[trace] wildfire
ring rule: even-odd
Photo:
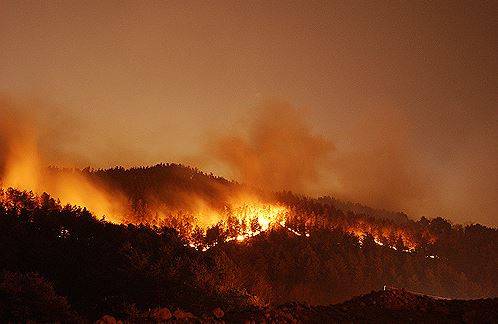
[[[204,251],[222,242],[241,242],[274,228],[283,228],[293,235],[301,237],[310,237],[310,229],[317,227],[317,223],[328,229],[339,228],[358,237],[361,246],[368,234],[373,236],[375,244],[404,252],[412,252],[418,247],[412,235],[399,228],[380,228],[367,222],[355,221],[319,220],[303,213],[290,213],[289,207],[265,201],[248,193],[241,194],[237,198],[231,197],[223,210],[215,209],[201,197],[188,197],[188,202],[191,207],[188,212],[166,210],[159,206],[152,207],[149,213],[158,217],[136,217],[136,210],[132,209],[128,199],[119,192],[114,191],[78,172],[56,170],[48,171],[40,167],[43,162],[38,153],[37,136],[31,132],[25,131],[17,133],[13,131],[13,135],[8,137],[7,146],[7,157],[0,179],[0,185],[5,188],[12,187],[24,190],[31,190],[39,195],[45,191],[65,204],[78,205],[89,209],[99,218],[105,215],[105,220],[117,223],[131,223],[146,222],[150,224],[158,223],[176,229],[184,239],[188,240],[188,245]]]
[[[379,235],[373,232],[365,232],[360,229],[356,228],[351,228],[345,231],[358,237],[358,244],[363,245],[366,238],[370,234],[373,238],[373,242],[378,245],[387,247],[394,250],[399,250],[406,253],[411,253],[415,251],[418,245],[413,241],[409,239],[408,235],[397,230],[397,242],[387,238],[394,235]],[[398,242],[401,247],[399,249],[396,245]]]
[[[197,224],[193,231],[187,234],[188,245],[202,251],[204,251],[222,242],[229,242],[231,241],[242,242],[251,237],[256,236],[275,227],[285,223],[285,219],[288,212],[286,207],[274,204],[256,201],[246,202],[242,201],[226,206],[223,212],[209,211],[209,219],[218,221],[201,225]]]
[[[288,221],[290,216],[288,207],[281,205],[253,200],[249,202],[240,202],[228,206],[222,211],[216,211],[210,210],[208,217],[212,222],[202,224],[195,217],[188,219],[184,222],[170,223],[166,226],[175,228],[186,241],[188,246],[203,252],[223,242],[232,242],[243,243],[248,239],[270,230],[281,228],[296,236],[308,238],[312,235],[308,231],[314,227],[301,228],[301,231],[297,230],[295,223]],[[418,245],[410,240],[408,233],[402,233],[400,229],[394,230],[398,235],[380,235],[374,231],[368,232],[364,231],[358,227],[352,227],[342,230],[357,237],[359,245],[363,247],[368,237],[376,245],[406,253],[412,253],[416,251]],[[6,191],[0,187],[0,206],[6,209],[19,210],[23,207],[23,198],[15,191]],[[35,205],[41,206],[44,198],[28,192],[26,197],[34,199]],[[432,259],[438,259],[438,255],[427,255],[426,257]],[[63,228],[60,233],[61,237],[68,234]]]

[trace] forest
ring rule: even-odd
[[[77,173],[109,191],[119,192],[127,198],[128,210],[122,223],[114,223],[82,206],[64,204],[48,193],[41,194],[9,188],[0,188],[0,318],[15,322],[33,319],[43,322],[75,322],[94,321],[104,314],[112,314],[118,318],[137,319],[145,310],[157,307],[187,309],[199,315],[207,309],[219,307],[226,311],[292,302],[327,305],[344,301],[387,285],[429,295],[447,298],[472,299],[498,296],[498,229],[475,224],[465,225],[453,224],[442,217],[413,220],[403,213],[373,209],[356,203],[343,202],[331,197],[312,198],[288,192],[266,193],[180,164],[160,164],[152,167],[100,169],[48,169],[52,173]],[[201,225],[189,198],[201,201],[222,216],[214,222]],[[234,207],[230,202],[249,191],[258,198],[258,207],[252,203]],[[267,213],[263,221],[258,213]]]

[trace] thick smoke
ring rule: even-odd
[[[302,112],[284,103],[274,103],[262,106],[256,109],[254,119],[248,126],[246,134],[230,134],[215,137],[214,141],[210,143],[210,151],[217,158],[225,162],[238,178],[243,183],[267,190],[290,190],[300,192],[311,192],[320,180],[321,173],[330,163],[330,155],[334,148],[333,143],[318,135],[313,134]]]

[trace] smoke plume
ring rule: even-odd
[[[209,145],[209,151],[217,158],[227,164],[237,177],[243,183],[267,190],[290,190],[298,192],[308,192],[313,190],[316,184],[320,182],[321,172],[328,166],[331,152],[335,149],[332,142],[318,135],[312,133],[302,112],[284,103],[272,103],[260,107],[256,109],[253,121],[249,124],[247,129],[241,130],[241,134],[229,134],[217,136]],[[244,136],[243,131],[248,131]]]
[[[345,200],[357,201],[374,207],[398,210],[415,211],[416,202],[424,199],[430,193],[434,199],[434,193],[427,189],[428,175],[412,154],[407,132],[408,124],[402,115],[393,110],[384,109],[362,116],[341,139],[345,144],[337,148],[333,141],[313,132],[307,117],[303,111],[284,103],[268,103],[257,108],[251,122],[237,133],[216,136],[209,146],[213,156],[228,166],[240,181],[265,190],[291,190],[302,194],[321,195],[330,194]]]

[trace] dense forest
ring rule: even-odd
[[[113,314],[120,318],[135,318],[146,309],[162,306],[192,310],[200,315],[205,309],[220,307],[226,311],[294,301],[315,304],[336,303],[387,285],[435,296],[469,299],[498,296],[498,230],[475,224],[465,226],[452,224],[443,218],[413,220],[403,213],[377,210],[358,204],[342,202],[330,197],[311,198],[287,192],[265,193],[192,168],[172,163],[143,168],[96,170],[73,170],[50,168],[49,173],[79,173],[108,190],[118,191],[128,198],[130,223],[115,224],[93,214],[83,206],[64,205],[46,193],[40,194],[8,188],[0,190],[0,318],[18,321],[33,318],[42,321],[73,321],[95,320],[103,314]],[[259,196],[263,202],[282,207],[284,220],[263,228],[250,213],[245,220],[226,204],[231,198],[248,191]],[[188,203],[188,196],[200,199],[225,217],[204,228],[199,227]],[[246,233],[257,233],[240,239],[231,239]]]

